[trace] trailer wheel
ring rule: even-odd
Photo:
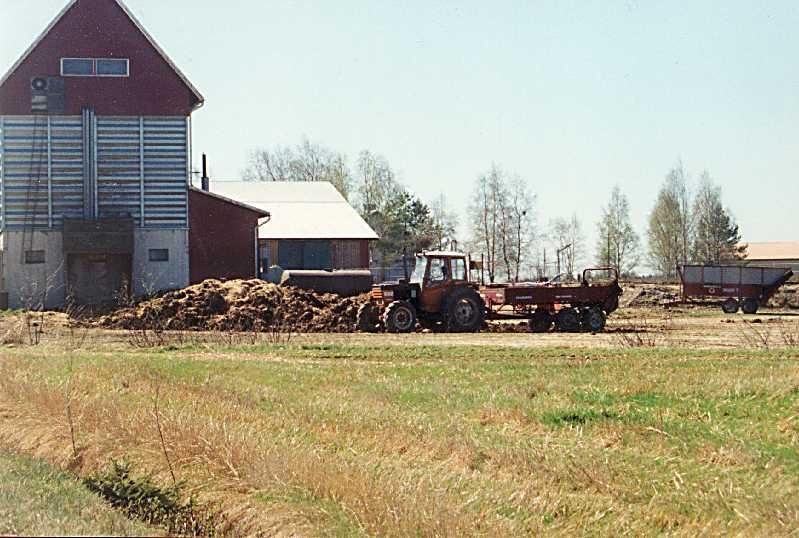
[[[356,329],[361,332],[367,332],[371,333],[377,331],[377,326],[379,322],[379,317],[376,306],[371,303],[365,303],[358,309],[356,321]]]
[[[606,323],[606,317],[603,311],[597,307],[593,307],[587,309],[582,312],[582,326],[585,331],[595,333],[603,331]]]
[[[447,328],[449,332],[476,332],[480,330],[483,324],[485,317],[485,306],[482,299],[478,293],[472,289],[465,289],[454,292],[448,301],[447,312]]]
[[[551,314],[545,310],[536,310],[528,321],[528,326],[531,332],[536,333],[546,333],[550,331],[553,321]]]
[[[394,333],[409,333],[414,330],[417,320],[416,311],[412,304],[406,301],[393,301],[386,309],[383,315],[383,321],[387,332]]]
[[[725,313],[730,314],[736,314],[739,308],[739,304],[737,300],[733,298],[729,298],[722,303],[722,309]]]
[[[557,331],[562,332],[578,332],[580,328],[580,319],[577,310],[573,308],[566,308],[559,311],[555,319],[555,326]]]
[[[742,304],[742,309],[745,314],[756,314],[759,308],[759,304],[757,300],[753,298],[745,298]]]

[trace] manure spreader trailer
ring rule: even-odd
[[[676,267],[681,283],[683,301],[685,302],[690,298],[712,298],[722,300],[722,310],[726,313],[735,313],[740,309],[747,314],[755,314],[761,305],[765,305],[778,289],[790,279],[793,274],[790,268],[761,267],[736,265],[684,265]]]

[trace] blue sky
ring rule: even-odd
[[[237,179],[251,148],[296,143],[303,136],[349,155],[352,161],[363,148],[385,155],[400,174],[403,183],[425,199],[445,192],[452,207],[463,215],[475,177],[495,162],[527,179],[538,198],[539,220],[578,213],[592,243],[595,224],[615,182],[630,198],[634,223],[642,237],[661,179],[679,159],[694,178],[706,168],[720,185],[747,241],[799,240],[799,157],[797,135],[799,120],[799,2],[646,2],[498,2],[372,1],[278,2],[255,0],[229,0],[225,2],[127,0],[128,5],[206,98],[206,105],[194,117],[194,153],[208,152],[214,178]],[[6,71],[67,0],[18,1],[0,0],[0,70]]]

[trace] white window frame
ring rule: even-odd
[[[94,74],[93,76],[105,78],[107,77],[116,78],[126,78],[130,76],[130,60],[127,58],[94,58]],[[101,60],[109,60],[124,61],[126,66],[126,71],[124,75],[112,74],[99,74],[97,68],[97,62]]]
[[[62,57],[60,61],[60,72],[62,77],[89,77],[94,76],[95,68],[95,63],[93,58],[77,57]],[[92,64],[92,74],[66,74],[64,71],[64,60],[75,60],[90,61]]]

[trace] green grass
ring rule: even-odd
[[[31,535],[35,536],[74,535],[153,536],[163,535],[162,531],[135,521],[131,521],[112,509],[73,478],[41,461],[0,451],[0,535]]]
[[[786,534],[799,529],[799,353],[795,350],[591,349],[460,346],[378,345],[312,344],[285,346],[185,346],[170,350],[82,351],[70,361],[52,350],[20,349],[6,352],[0,367],[0,393],[21,412],[18,423],[6,418],[7,427],[26,425],[25,416],[35,416],[53,436],[53,446],[66,448],[63,393],[68,378],[73,389],[78,441],[97,467],[122,454],[169,481],[153,416],[154,387],[160,386],[162,422],[169,452],[179,477],[210,498],[255,511],[262,519],[241,520],[242,529],[290,530],[318,535],[589,534]],[[42,431],[22,432],[10,442],[24,445],[26,437]]]

